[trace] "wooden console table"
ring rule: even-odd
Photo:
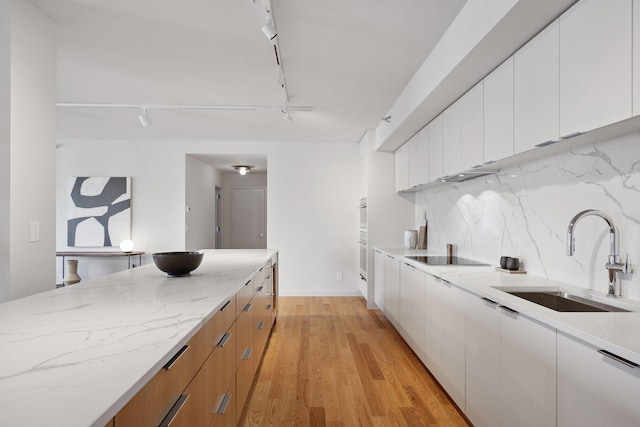
[[[142,265],[142,256],[146,253],[142,251],[123,252],[119,251],[94,251],[96,252],[88,251],[63,251],[59,252],[56,252],[56,256],[62,257],[62,277],[65,278],[65,258],[68,257],[127,257],[128,261],[128,268],[131,269],[137,266],[131,262],[133,257],[138,257],[138,266]]]

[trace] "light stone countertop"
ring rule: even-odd
[[[443,255],[426,251],[417,251],[400,248],[383,248],[374,249],[414,266],[427,273],[445,280],[467,291],[517,311],[523,315],[591,344],[596,347],[609,351],[635,363],[640,364],[640,302],[623,298],[609,299],[602,293],[529,274],[512,274],[496,271],[497,264],[492,266],[430,266],[404,257],[411,255]],[[494,288],[495,287],[538,287],[542,290],[555,290],[559,288],[575,295],[634,311],[635,312],[587,312],[583,313],[557,312]]]
[[[153,263],[93,280],[0,304],[0,426],[60,426],[71,427],[104,426],[142,387],[216,312],[232,296],[263,266],[278,253],[272,250],[206,250],[202,265],[188,278],[168,278]]]

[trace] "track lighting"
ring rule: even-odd
[[[382,117],[381,120],[386,122],[389,123],[391,122],[391,116],[389,115]]]
[[[253,167],[252,166],[244,165],[236,165],[232,167],[239,172],[239,174],[244,176],[245,175],[249,172],[250,172]]]
[[[268,18],[267,22],[262,26],[262,30],[265,35],[269,40],[273,40],[277,37],[277,33],[270,19]]]
[[[289,112],[289,110],[288,105],[285,105],[281,110],[281,111],[286,122],[291,123],[293,119],[292,118]]]
[[[147,112],[147,108],[145,106],[142,110],[142,112],[138,117],[139,120],[142,126],[145,127],[149,126],[151,124],[151,120],[150,117]]]

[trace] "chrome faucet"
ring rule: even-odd
[[[572,257],[575,249],[575,240],[573,236],[573,230],[577,222],[583,217],[592,215],[600,217],[606,222],[609,227],[610,237],[610,252],[606,266],[609,273],[608,293],[608,297],[621,297],[621,289],[620,282],[617,277],[618,273],[629,273],[631,270],[628,265],[628,253],[624,264],[620,263],[616,248],[616,231],[611,218],[603,212],[598,210],[590,209],[579,213],[572,218],[568,227],[567,236],[567,255]]]

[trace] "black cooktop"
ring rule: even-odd
[[[483,266],[487,266],[488,264],[483,263],[459,257],[437,256],[406,256],[406,258],[420,262],[430,265],[468,265]]]

